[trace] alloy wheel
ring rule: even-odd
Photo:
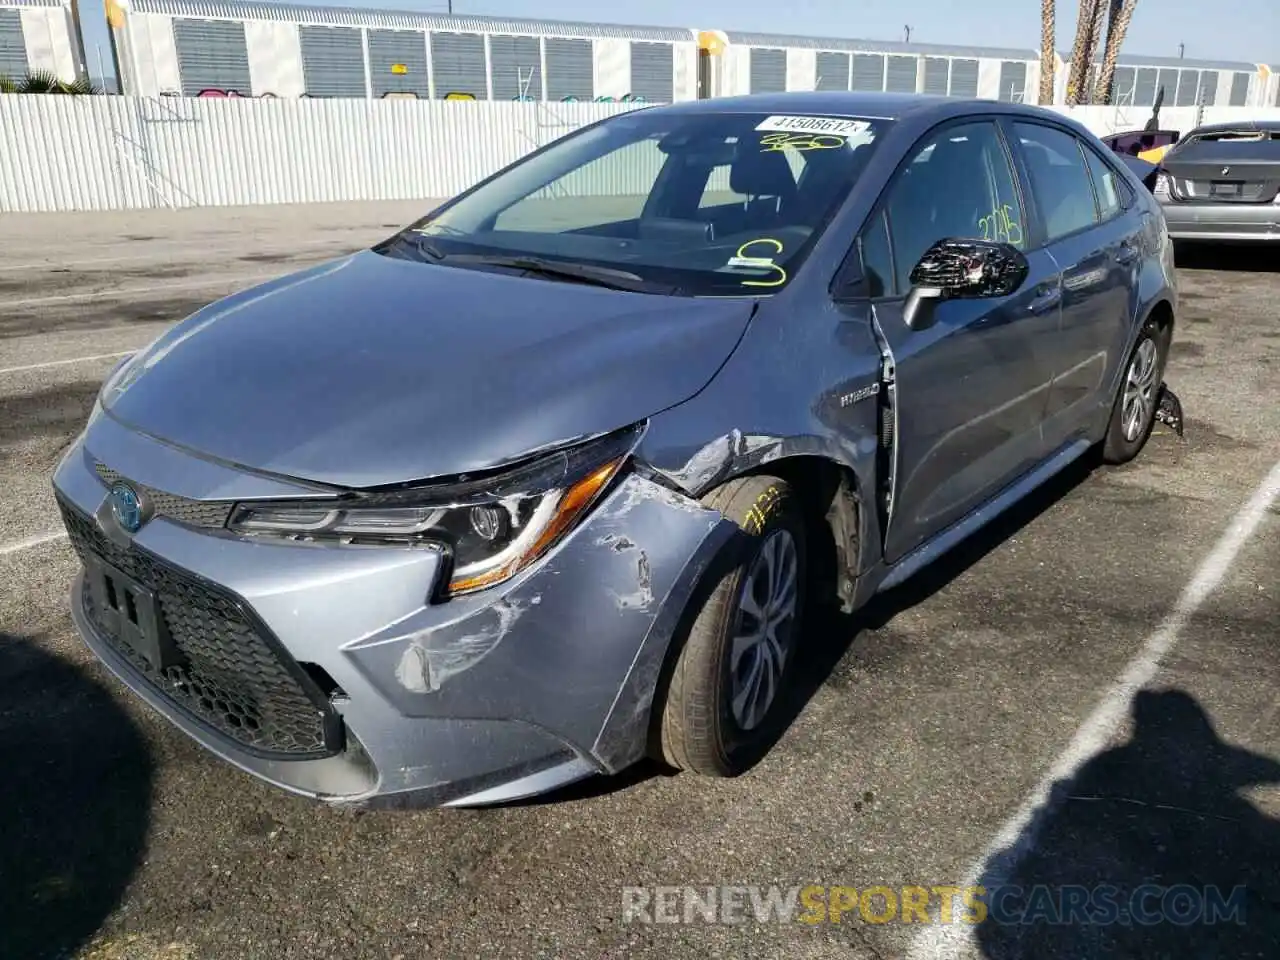
[[[1126,441],[1133,442],[1142,435],[1155,411],[1156,397],[1156,376],[1158,352],[1155,340],[1147,337],[1138,347],[1127,372],[1123,398],[1122,418],[1121,425]]]
[[[794,637],[799,587],[799,566],[797,546],[794,537],[786,529],[775,529],[765,539],[742,580],[735,628],[730,649],[730,704],[735,723],[744,731],[752,730],[763,721],[778,693],[784,668],[790,656]]]

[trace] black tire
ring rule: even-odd
[[[1156,408],[1159,401],[1159,389],[1162,383],[1169,352],[1171,333],[1169,328],[1149,319],[1142,329],[1131,353],[1127,358],[1102,447],[1101,455],[1104,463],[1112,465],[1124,464],[1134,459],[1146,444],[1154,427]],[[1125,436],[1125,395],[1134,361],[1141,351],[1149,349],[1143,345],[1151,343],[1155,349],[1155,367],[1146,417],[1146,421],[1132,438]]]
[[[779,720],[799,646],[805,608],[807,563],[804,517],[790,487],[781,479],[762,474],[732,480],[703,498],[703,502],[739,526],[744,533],[726,548],[734,552],[713,572],[710,584],[700,595],[700,606],[693,610],[687,636],[671,670],[662,701],[654,706],[660,725],[656,739],[662,761],[677,769],[715,777],[735,777],[753,766],[777,739]],[[762,721],[745,730],[735,718],[731,701],[731,643],[743,614],[739,599],[746,578],[772,537],[780,536],[773,545],[785,550],[782,534],[791,536],[795,549],[796,588],[795,614],[790,623],[788,650],[774,695]]]

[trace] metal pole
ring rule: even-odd
[[[74,49],[76,80],[81,81],[88,80],[88,75],[82,26],[78,0],[70,0],[70,11],[72,19],[74,38]]]
[[[119,29],[108,24],[108,37],[114,72],[116,80],[116,94],[123,96],[125,83],[119,54],[117,34]]]

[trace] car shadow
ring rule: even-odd
[[[982,955],[993,960],[1072,960],[1082,957],[1274,957],[1280,939],[1280,821],[1264,814],[1238,792],[1248,786],[1280,783],[1280,762],[1220,740],[1205,709],[1184,690],[1139,691],[1132,704],[1132,734],[1128,742],[1095,756],[1071,778],[1053,785],[1050,800],[1009,848],[992,857],[981,880],[989,913],[973,930]]]
[[[1216,244],[1200,241],[1176,241],[1175,246],[1175,267],[1181,269],[1198,269],[1216,271],[1271,273],[1280,272],[1280,258],[1277,254],[1276,244],[1271,242],[1254,244]]]
[[[940,591],[1086,480],[1098,463],[1096,454],[1079,459],[949,552],[899,586],[879,595],[853,614],[842,614],[831,605],[816,605],[805,628],[805,637],[784,702],[780,701],[770,740],[762,745],[755,762],[768,755],[829,678],[866,630],[879,630],[900,613],[915,606]],[[586,800],[626,790],[655,777],[676,775],[669,767],[655,760],[647,759],[612,776],[592,777],[535,797],[517,800],[493,806],[534,806]],[[829,537],[824,543],[810,544],[815,553],[810,578],[810,593],[831,591],[835,572],[835,544]]]
[[[67,957],[88,941],[119,903],[144,854],[150,815],[153,767],[150,751],[141,733],[103,685],[79,667],[48,653],[31,639],[0,633],[0,690],[4,691],[0,722],[0,824],[0,937],[6,945],[0,953],[26,960]]]
[[[783,730],[790,727],[852,649],[853,656],[877,656],[877,651],[858,651],[857,642],[864,632],[882,629],[900,614],[937,594],[1083,483],[1099,463],[1096,452],[1077,460],[957,546],[901,584],[873,597],[865,606],[849,615],[830,607],[818,607],[806,633],[806,640],[801,658],[797,660],[787,704],[782,712]],[[829,571],[834,559],[829,557],[825,565]]]

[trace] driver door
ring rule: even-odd
[[[920,141],[885,192],[860,241],[864,270],[872,286],[874,318],[895,362],[896,472],[884,545],[886,561],[894,562],[965,516],[1039,462],[1046,454],[1041,428],[1053,373],[1050,352],[1059,321],[1060,277],[1055,263],[1043,250],[1027,251],[1030,233],[1008,149],[996,122],[967,120],[934,129]],[[1025,252],[1031,269],[1021,288],[1006,298],[944,300],[933,308],[933,323],[925,329],[908,329],[903,311],[911,270],[932,244],[947,237],[1008,242]]]

